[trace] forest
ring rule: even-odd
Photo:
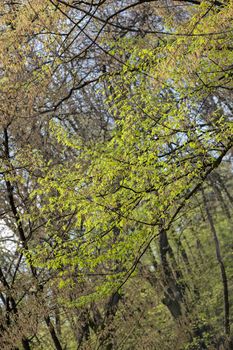
[[[0,0],[0,350],[233,350],[233,345],[233,147],[233,0]]]

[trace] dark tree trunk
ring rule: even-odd
[[[182,309],[184,305],[184,296],[185,288],[183,284],[176,280],[174,276],[170,265],[168,259],[168,255],[174,258],[172,249],[168,241],[166,229],[161,228],[159,238],[159,244],[161,263],[162,263],[164,286],[165,286],[163,302],[168,308],[173,317],[177,320],[182,314]],[[180,272],[176,270],[176,274],[179,278]]]
[[[56,349],[57,350],[62,350],[62,347],[60,342],[56,334],[56,332],[52,323],[49,316],[46,316],[45,319],[45,321],[47,325],[52,339],[55,347]]]
[[[203,188],[202,191],[203,199],[207,216],[213,238],[215,246],[216,254],[216,258],[220,267],[222,282],[223,286],[224,306],[224,314],[225,318],[224,323],[225,332],[228,336],[230,333],[230,307],[229,300],[228,281],[224,263],[222,257],[220,247],[220,245],[212,216],[210,212],[207,200]]]

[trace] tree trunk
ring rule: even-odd
[[[213,238],[215,244],[216,256],[218,263],[220,267],[222,282],[223,286],[224,306],[224,326],[225,332],[228,336],[230,333],[230,311],[229,298],[228,285],[228,281],[224,263],[221,254],[220,246],[217,233],[215,227],[212,216],[210,212],[207,200],[203,189],[202,188],[202,192],[204,204],[208,220]]]

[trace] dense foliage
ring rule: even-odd
[[[0,4],[1,21],[0,56],[0,126],[1,130],[0,179],[0,244],[1,256],[0,279],[0,346],[2,350],[77,349],[169,349],[173,350],[232,349],[233,341],[231,328],[233,275],[232,254],[232,127],[233,53],[232,1],[147,1],[105,1],[21,0],[17,2],[6,0]]]

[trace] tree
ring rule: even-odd
[[[207,230],[205,223],[198,241],[191,230],[198,226],[200,214],[195,207],[197,199],[204,206],[218,251],[221,243],[208,203],[210,187],[204,188],[204,198],[198,192],[211,180],[218,200],[227,218],[230,214],[229,193],[216,170],[221,163],[226,164],[232,144],[231,62],[232,58],[231,2],[185,2],[167,5],[162,2],[147,1],[110,3],[103,1],[90,3],[86,2],[46,1],[42,3],[22,1],[10,8],[11,2],[2,5],[2,25],[3,35],[1,53],[3,61],[1,86],[2,94],[1,108],[4,116],[2,123],[2,217],[15,234],[19,246],[12,258],[12,271],[1,271],[2,293],[2,342],[6,348],[21,346],[25,349],[53,346],[57,349],[83,347],[91,348],[94,341],[103,349],[134,346],[134,340],[130,336],[121,342],[120,314],[126,305],[129,309],[125,323],[133,325],[131,313],[146,304],[141,295],[138,303],[130,303],[136,293],[128,290],[126,282],[140,281],[149,290],[146,294],[158,309],[148,322],[142,323],[144,328],[154,329],[152,325],[158,313],[160,321],[156,322],[156,328],[161,329],[161,324],[176,325],[177,331],[166,340],[161,334],[157,343],[148,338],[148,346],[173,347],[172,338],[177,340],[177,348],[202,349],[214,346],[230,338],[228,276],[231,267],[224,260],[225,250],[216,256],[221,267],[225,294],[225,335],[222,339],[221,285],[215,273],[209,284],[211,291],[217,280],[218,292],[211,296],[211,306],[202,310],[208,290],[203,286],[207,273],[199,279],[200,267],[195,261],[206,256],[205,267],[210,272],[209,258],[215,259],[205,237]],[[142,336],[140,320],[136,332],[138,337]],[[231,170],[223,166],[224,180]],[[179,327],[184,330],[185,336],[179,340]],[[227,220],[218,213],[219,224]],[[152,271],[146,267],[146,260],[153,267]],[[189,224],[187,217],[192,217],[193,225]],[[228,233],[222,243],[229,242]],[[178,238],[185,231],[186,239]],[[29,317],[29,327],[24,327]],[[3,262],[9,257],[4,253]]]

